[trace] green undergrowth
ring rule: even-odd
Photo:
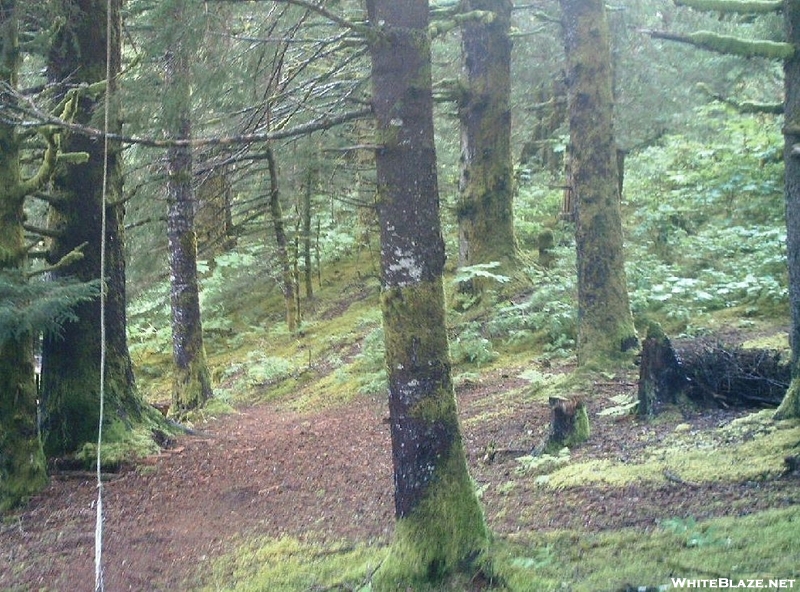
[[[691,517],[677,516],[646,529],[623,529],[598,533],[567,531],[537,533],[534,525],[524,534],[496,538],[492,547],[490,580],[496,589],[514,592],[541,592],[569,590],[573,592],[609,592],[642,586],[671,588],[672,578],[791,579],[800,577],[800,548],[796,543],[800,517],[800,508],[795,506],[736,517],[698,521]],[[371,590],[370,579],[387,555],[388,547],[384,545],[358,545],[345,542],[309,542],[290,537],[241,542],[226,555],[217,559],[198,576],[197,590],[241,592],[306,592],[310,590],[345,590],[367,592]],[[463,587],[444,586],[441,590],[468,590],[468,582],[462,582]]]

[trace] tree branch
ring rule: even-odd
[[[682,6],[702,11],[745,14],[763,14],[782,11],[783,7],[783,0],[674,0],[675,6]]]
[[[61,238],[65,235],[61,232],[56,230],[34,226],[26,223],[22,225],[24,230],[42,236],[50,238]]]
[[[762,57],[770,59],[783,60],[789,59],[794,55],[795,49],[791,43],[762,40],[749,40],[727,35],[721,35],[707,31],[701,31],[685,34],[672,33],[666,31],[642,30],[640,31],[654,38],[662,39],[684,43],[715,52],[742,57]]]
[[[701,83],[698,88],[715,100],[723,103],[732,107],[739,113],[760,113],[778,115],[784,113],[784,106],[783,102],[771,103],[765,103],[753,101],[737,101],[713,92],[708,85]]]
[[[315,13],[343,27],[365,36],[369,35],[374,29],[366,24],[352,22],[330,11],[320,4],[318,4],[304,0],[270,0],[276,3],[285,3],[294,5],[305,9]],[[236,3],[253,1],[251,0],[216,0],[221,2]]]
[[[50,272],[55,271],[80,260],[84,257],[82,249],[88,245],[88,242],[84,242],[65,255],[55,264],[47,267],[33,270],[25,274],[28,279]]]
[[[22,97],[17,97],[28,104],[28,109],[16,109],[37,121],[30,122],[18,122],[22,126],[36,126],[49,125],[64,129],[95,139],[104,139],[129,144],[136,144],[155,148],[224,146],[239,144],[260,143],[306,135],[319,131],[323,131],[350,121],[366,118],[372,114],[372,110],[368,108],[334,115],[324,115],[312,121],[292,127],[263,133],[246,134],[238,136],[185,139],[157,139],[110,133],[106,134],[99,129],[70,122],[42,111],[31,101]],[[9,88],[5,87],[5,92],[9,92]]]

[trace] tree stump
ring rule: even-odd
[[[539,265],[546,269],[550,268],[555,258],[553,251],[555,244],[555,238],[552,230],[548,229],[545,229],[537,235],[538,261]]]
[[[658,414],[665,404],[676,404],[686,385],[686,379],[681,370],[679,362],[672,345],[669,339],[658,324],[654,323],[648,327],[642,346],[638,392],[639,403],[638,412],[641,417],[652,417]]]
[[[573,447],[587,440],[590,434],[589,418],[584,400],[577,398],[550,397],[549,404],[552,412],[551,431],[545,450],[546,454],[556,452],[564,447]]]

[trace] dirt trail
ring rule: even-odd
[[[313,532],[319,537],[359,540],[387,539],[392,525],[391,453],[388,426],[382,422],[382,410],[377,402],[364,400],[350,406],[308,416],[281,411],[272,406],[254,406],[204,426],[202,435],[184,437],[151,464],[128,470],[105,485],[104,570],[107,590],[182,591],[200,563],[230,550],[234,539],[251,535],[298,535]],[[96,485],[89,477],[80,480],[58,478],[0,531],[0,590],[92,590],[94,583],[94,533]]]
[[[307,415],[290,412],[273,405],[254,406],[202,426],[203,435],[183,437],[158,458],[126,471],[105,485],[104,503],[106,510],[104,557],[106,590],[183,592],[197,588],[196,575],[204,563],[229,551],[248,537],[289,535],[358,542],[388,542],[393,526],[391,455],[385,400],[361,398],[345,406]],[[482,500],[490,527],[499,535],[569,528],[587,532],[630,527],[653,529],[662,519],[685,515],[701,519],[717,515],[736,515],[798,503],[798,474],[756,483],[707,483],[698,488],[670,482],[619,487],[586,486],[560,490],[538,486],[515,473],[517,464],[511,453],[488,463],[485,452],[493,446],[517,454],[539,443],[548,430],[549,410],[546,404],[526,402],[526,397],[502,395],[525,388],[526,381],[502,373],[462,387],[458,395],[467,453],[475,481],[484,491]],[[23,510],[5,520],[0,527],[0,590],[90,591],[94,584],[94,531],[96,487],[90,475],[80,479],[57,478]],[[644,456],[653,442],[669,439],[675,427],[665,420],[646,427],[633,418],[617,419],[593,415],[591,440],[575,451],[575,458],[623,458],[631,462]],[[682,420],[694,430],[710,429],[746,412],[710,411]],[[605,406],[611,395],[633,392],[634,384],[624,378],[597,386],[589,407]]]

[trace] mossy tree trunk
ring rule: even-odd
[[[603,0],[560,0],[567,61],[568,102],[571,152],[572,189],[577,200],[576,217],[577,276],[578,282],[578,361],[581,365],[613,359],[637,344],[626,283],[616,149],[613,126],[613,103],[610,34]]]
[[[395,490],[396,535],[389,555],[376,574],[372,585],[375,590],[413,589],[437,584],[460,573],[473,573],[475,561],[488,544],[487,528],[468,471],[458,420],[448,351],[442,276],[445,258],[440,222],[433,126],[427,1],[367,0],[369,22],[377,24],[369,41],[372,61],[373,104],[381,147],[376,154],[379,222],[381,235],[382,309],[386,349]]]
[[[795,52],[790,58],[784,61],[784,122],[785,204],[787,231],[787,259],[789,278],[789,295],[791,319],[790,341],[791,349],[792,379],[786,395],[776,414],[780,418],[800,417],[800,155],[795,153],[795,148],[800,142],[800,52]],[[786,0],[784,5],[787,40],[796,47],[800,47],[800,3],[792,0]]]
[[[204,347],[197,267],[197,240],[194,224],[195,200],[192,150],[190,146],[180,145],[169,148],[167,154],[167,228],[170,270],[170,293],[172,328],[173,362],[172,413],[179,416],[203,406],[213,393]],[[173,138],[190,139],[192,135],[191,116],[191,88],[189,32],[182,24],[187,9],[186,0],[174,0],[171,5],[171,25],[168,31],[168,48],[165,59],[165,92],[163,117],[168,136]]]
[[[33,336],[26,333],[0,341],[0,513],[11,507],[42,488],[47,482],[44,454],[37,431],[37,395],[34,376],[33,357]],[[14,126],[0,122],[0,271],[25,269],[27,253],[25,248],[23,230],[25,193],[20,172],[20,139]],[[16,0],[0,0],[0,80],[15,89],[21,58],[18,37],[18,24]]]
[[[278,178],[278,169],[273,150],[271,146],[267,146],[266,153],[270,176],[270,188],[269,207],[275,235],[279,264],[281,271],[281,287],[284,298],[287,328],[292,333],[296,331],[299,323],[299,309],[297,299],[297,282],[289,254],[289,246],[285,228],[285,224],[280,199],[280,188]]]
[[[75,308],[79,321],[66,324],[62,336],[45,338],[43,345],[42,391],[47,421],[46,450],[52,454],[71,452],[96,439],[99,416],[99,395],[101,338],[100,303],[95,300]],[[84,164],[60,164],[53,181],[54,194],[49,213],[50,238],[49,260],[54,263],[84,243],[83,258],[54,272],[55,276],[74,277],[84,282],[100,278],[100,258],[103,172],[104,164],[103,144],[74,133],[63,136],[62,149],[67,152],[84,152],[90,157]],[[125,429],[140,419],[143,403],[136,391],[126,335],[126,301],[121,158],[120,147],[112,143],[108,157],[109,178],[106,211],[106,319],[105,422],[121,422]],[[61,0],[65,22],[56,36],[48,57],[47,78],[54,84],[89,85],[106,79],[106,0]],[[75,119],[78,123],[102,127],[102,98],[85,93],[79,100]],[[115,94],[115,77],[120,65],[120,2],[115,0],[111,2],[112,18],[112,76],[106,91]],[[122,129],[118,116],[113,110],[110,124],[113,132]]]
[[[512,4],[509,0],[467,0],[464,10],[479,10],[492,12],[494,16],[490,21],[483,19],[470,19],[464,24],[462,32],[462,59],[465,76],[465,91],[458,107],[461,126],[461,173],[459,187],[458,223],[459,233],[459,267],[498,261],[506,272],[514,264],[517,252],[513,221],[513,204],[514,190],[511,145],[510,71],[511,45],[509,34]]]

